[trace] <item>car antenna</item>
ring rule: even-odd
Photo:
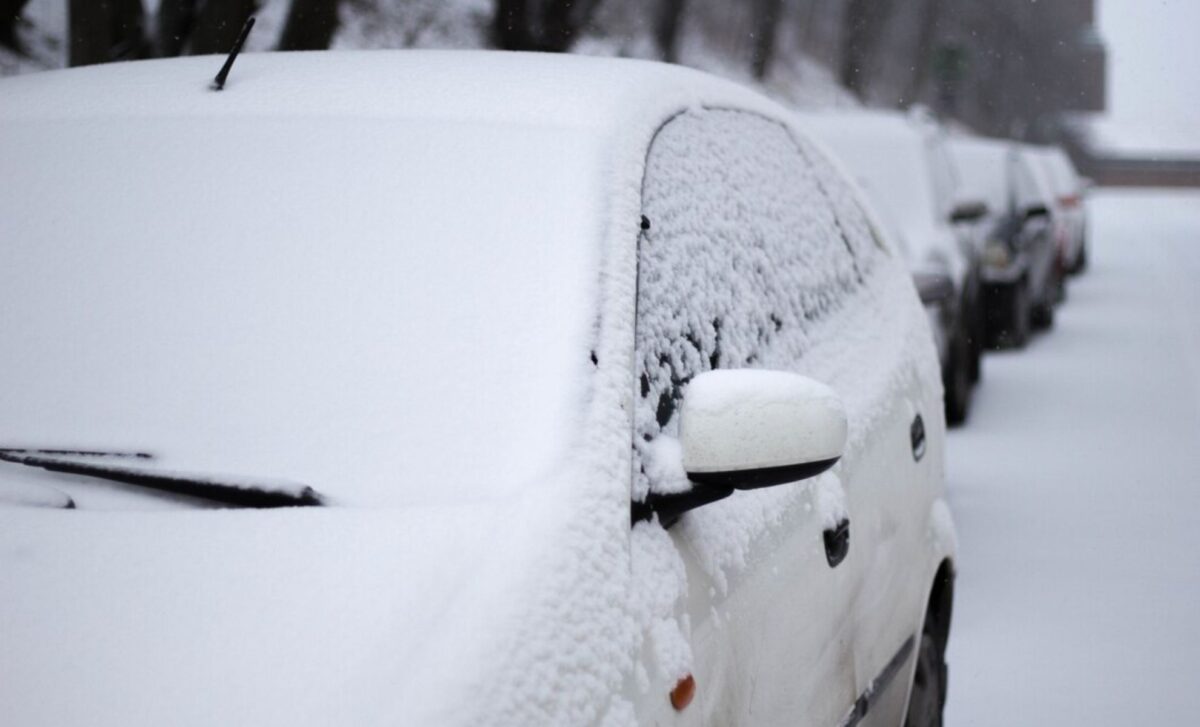
[[[215,91],[223,90],[226,80],[237,57],[244,43],[255,23],[255,16],[250,16],[247,20],[232,48],[228,57],[220,70],[214,79],[211,88]]]

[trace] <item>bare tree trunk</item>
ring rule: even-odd
[[[493,41],[496,47],[508,50],[559,52],[566,51],[586,27],[601,0],[496,0],[493,18]]]
[[[661,0],[655,20],[655,38],[663,61],[674,63],[678,60],[678,42],[679,34],[683,21],[686,0]]]
[[[493,19],[493,41],[497,48],[507,50],[523,50],[530,49],[534,44],[530,27],[527,0],[496,0],[496,4]]]
[[[278,50],[321,50],[328,49],[338,25],[338,0],[292,0],[285,26],[278,45]]]
[[[206,0],[198,11],[191,38],[190,53],[195,54],[224,54],[230,51],[248,17],[254,13],[258,3],[254,0]]]
[[[860,98],[864,97],[870,82],[869,76],[876,49],[890,13],[891,0],[848,0],[843,21],[843,51],[839,75],[842,84]]]
[[[773,58],[777,33],[777,29],[783,6],[783,0],[757,0],[755,10],[755,31],[751,62],[752,72],[755,78],[761,81],[765,78]]]
[[[934,46],[938,37],[938,28],[942,19],[943,9],[943,0],[925,0],[914,50],[912,66],[913,71],[903,100],[910,105],[917,102],[926,85],[930,68],[933,62]]]
[[[0,0],[0,43],[14,50],[23,51],[17,39],[16,32],[16,23],[27,0]]]
[[[196,18],[196,0],[161,0],[157,16],[156,41],[156,51],[161,56],[176,56],[180,55],[195,26]]]
[[[144,15],[141,0],[69,0],[68,11],[68,25],[70,42],[69,65],[76,66],[143,57],[146,53]]]
[[[545,7],[545,49],[556,52],[563,52],[569,49],[574,42],[591,21],[600,0],[551,0]]]

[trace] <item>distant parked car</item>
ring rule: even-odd
[[[1046,161],[1046,148],[1022,143],[1020,147],[1020,158],[1032,181],[1031,196],[1035,204],[1039,203],[1047,208],[1049,221],[1056,250],[1054,270],[1054,295],[1049,304],[1035,306],[1035,324],[1044,327],[1052,327],[1055,307],[1066,299],[1067,287],[1067,258],[1073,227],[1073,216],[1071,210],[1059,203],[1050,168]]]
[[[1063,271],[1074,274],[1082,272],[1087,267],[1087,231],[1086,206],[1084,202],[1086,186],[1065,150],[1057,146],[1039,148],[1039,160],[1043,166],[1052,193],[1056,212],[1061,219],[1062,237],[1060,241]]]
[[[959,172],[965,194],[985,200],[989,213],[979,221],[982,293],[981,297],[988,343],[993,346],[1022,347],[1028,341],[1031,325],[1046,326],[1053,320],[1054,306],[1060,279],[1057,241],[1046,191],[1037,176],[1037,160],[1013,142],[972,137],[952,137],[949,147]]]
[[[340,52],[242,56],[222,92],[207,90],[215,59],[200,57],[96,66],[0,80],[0,240],[0,337],[0,725],[337,725],[837,724],[938,725],[946,693],[944,654],[950,626],[956,536],[943,488],[944,425],[936,349],[906,267],[854,187],[779,106],[745,89],[675,65],[542,54]]]
[[[944,133],[931,120],[892,112],[854,111],[801,114],[801,124],[832,150],[864,189],[898,239],[908,265],[927,308],[935,331],[944,382],[946,417],[951,424],[963,423],[968,414],[973,386],[979,377],[984,328],[979,307],[979,259],[965,231],[957,228],[958,223],[979,218],[985,211],[979,201],[960,198],[954,165],[945,148]]]

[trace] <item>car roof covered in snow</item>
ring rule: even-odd
[[[90,118],[98,116],[231,115],[366,116],[381,118],[431,118],[610,128],[673,105],[726,104],[764,108],[775,106],[762,96],[729,82],[689,68],[647,61],[548,54],[477,51],[396,51],[246,53],[238,57],[224,91],[214,91],[209,86],[224,59],[216,55],[110,64],[27,75],[0,81],[5,103],[0,106],[0,118]]]

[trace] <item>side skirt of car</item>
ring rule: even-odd
[[[910,635],[881,671],[869,684],[840,723],[838,727],[855,727],[868,714],[872,701],[882,694],[895,679],[901,668],[913,652],[915,643],[915,637]]]

